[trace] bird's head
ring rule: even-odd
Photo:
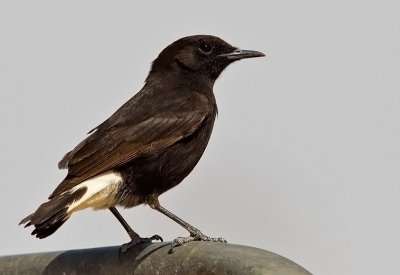
[[[218,37],[207,35],[196,35],[182,38],[172,43],[164,49],[153,63],[148,79],[154,74],[182,73],[187,77],[203,78],[213,84],[220,74],[227,66],[235,61],[247,58],[259,57],[266,56],[262,53],[257,51],[247,50],[243,50],[233,46]]]

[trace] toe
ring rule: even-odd
[[[122,254],[126,252],[132,247],[140,243],[151,243],[156,240],[161,242],[163,241],[162,237],[158,235],[155,235],[149,238],[143,238],[139,236],[138,237],[133,239],[128,243],[123,244],[120,249]]]

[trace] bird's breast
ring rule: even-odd
[[[197,131],[190,136],[184,139],[165,150],[165,151],[160,157],[158,164],[159,176],[158,183],[155,187],[155,192],[160,194],[179,184],[195,167],[203,154],[209,141],[213,128],[215,117],[210,117],[205,120]]]
[[[146,198],[150,196],[157,197],[168,190],[179,184],[194,168],[205,151],[211,135],[215,119],[215,115],[205,118],[200,127],[191,135],[183,139],[169,147],[160,151],[153,152],[127,165],[118,171],[124,178],[124,185],[121,192],[120,205],[127,207],[132,207],[146,202]]]

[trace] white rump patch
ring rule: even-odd
[[[79,184],[67,192],[72,193],[78,190],[78,189],[86,187],[87,189],[84,195],[79,199],[71,204],[68,208],[67,213],[72,214],[72,212],[78,211],[89,207],[93,207],[95,209],[101,209],[108,208],[114,205],[116,201],[116,196],[118,192],[119,188],[122,182],[122,178],[120,174],[115,172],[106,172],[91,178]]]

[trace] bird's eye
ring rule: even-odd
[[[212,46],[203,40],[200,40],[199,50],[204,54],[208,54],[207,55],[211,53],[212,51]]]

